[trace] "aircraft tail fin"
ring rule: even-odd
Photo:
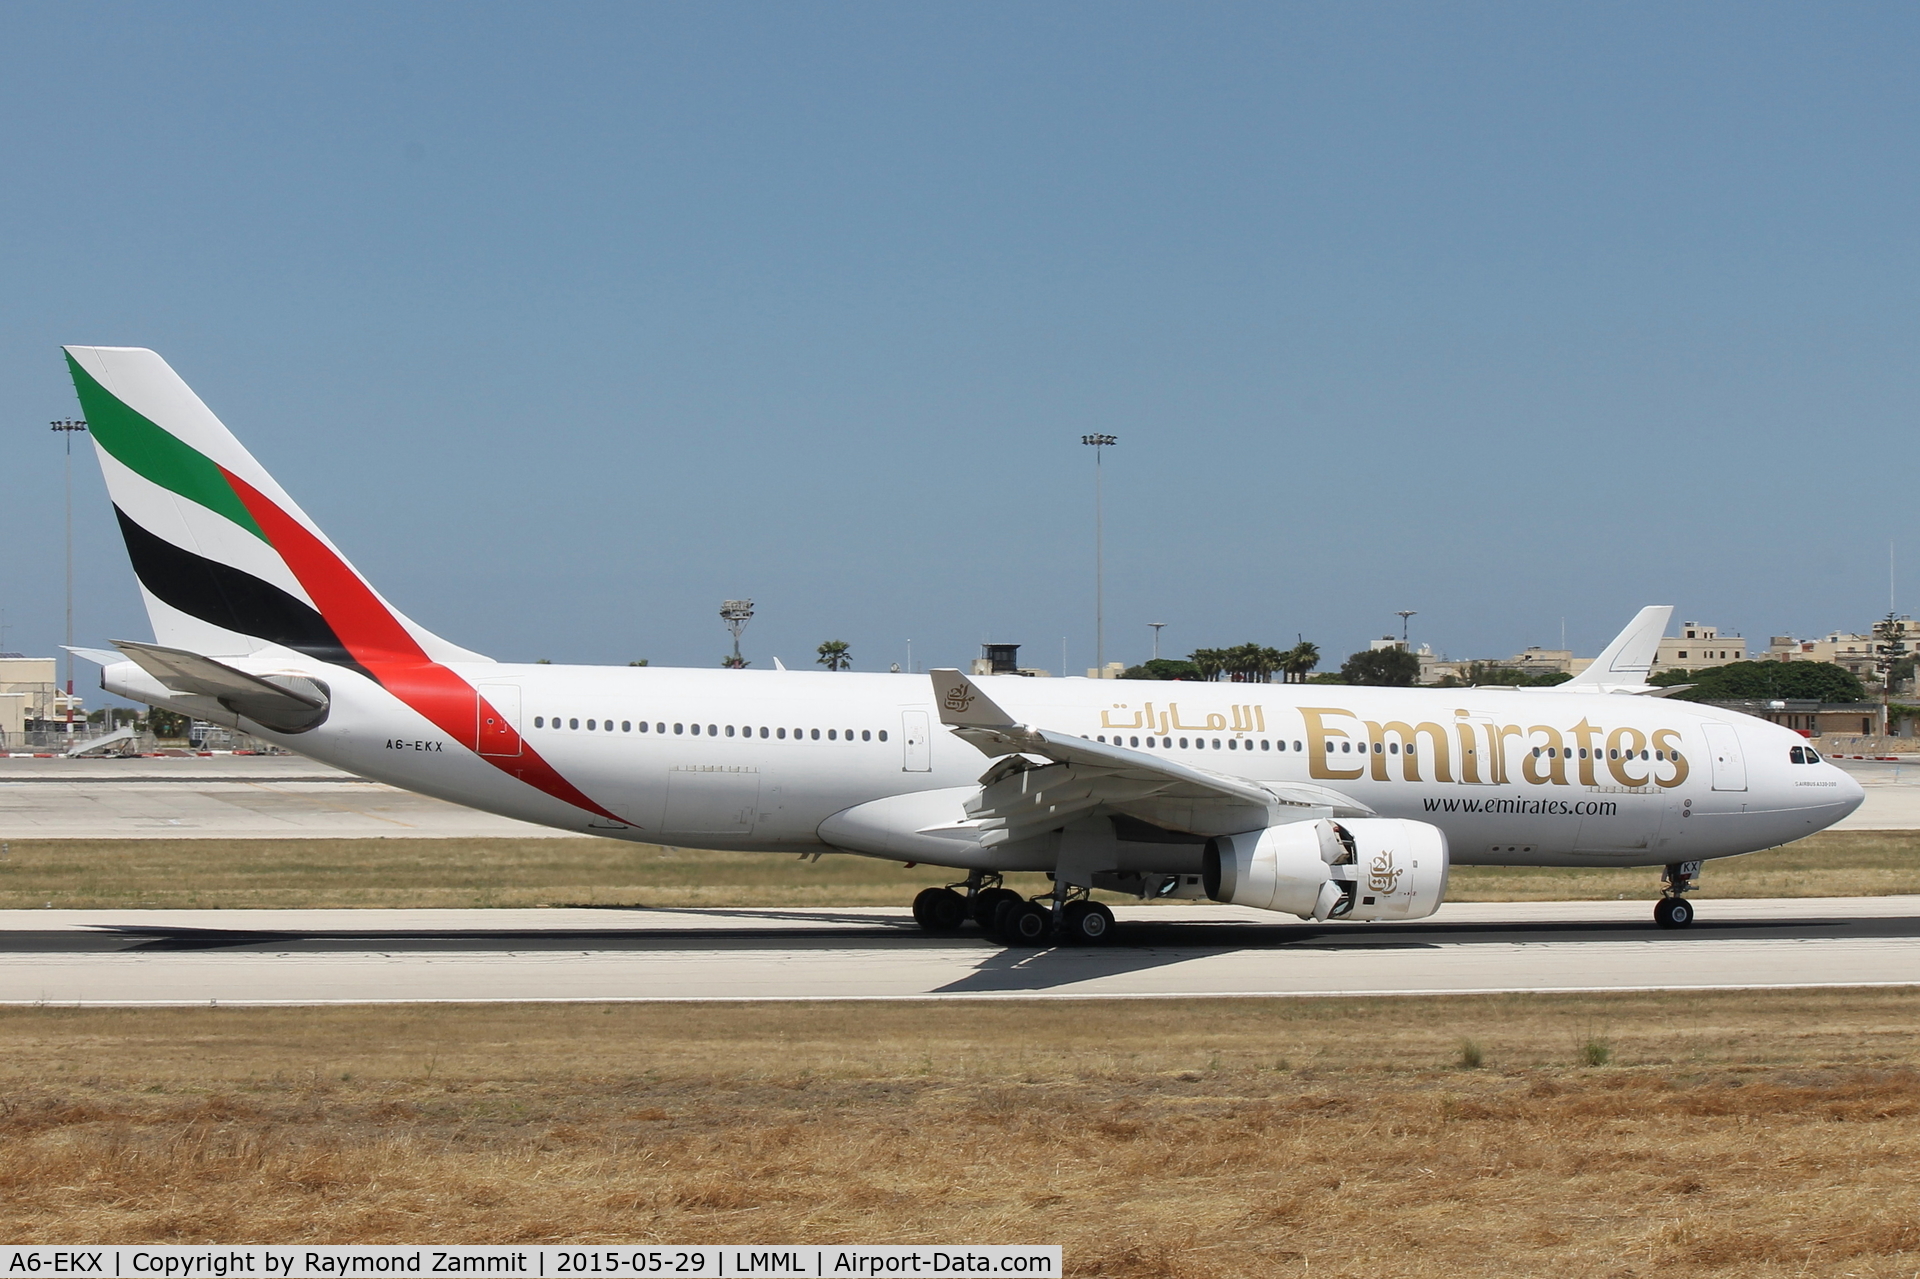
[[[487,661],[419,627],[386,602],[162,358],[142,348],[70,346],[64,350],[158,643],[204,655],[239,656],[285,648],[331,663]]]
[[[1573,692],[1586,692],[1642,688],[1657,655],[1659,643],[1671,618],[1673,605],[1644,607],[1603,651],[1588,668],[1556,689]]]

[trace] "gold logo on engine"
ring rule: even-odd
[[[1389,894],[1395,891],[1398,880],[1403,872],[1394,866],[1392,851],[1384,851],[1375,855],[1370,861],[1368,879],[1369,890],[1378,894]]]

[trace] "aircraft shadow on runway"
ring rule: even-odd
[[[814,925],[726,926],[691,928],[260,930],[105,924],[85,931],[20,931],[0,933],[0,953],[116,953],[205,952],[293,954],[523,953],[532,952],[634,953],[685,951],[864,950],[894,952],[936,949],[980,951],[980,961],[966,977],[939,989],[956,992],[1043,990],[1097,977],[1136,972],[1227,952],[1304,950],[1368,952],[1491,944],[1882,940],[1920,937],[1920,918],[1815,916],[1797,920],[1700,920],[1686,930],[1666,930],[1635,921],[1349,924],[1262,924],[1233,921],[1122,922],[1111,946],[1008,950],[973,929],[951,936],[928,936],[904,921],[849,912],[820,927],[821,914],[772,917]],[[768,912],[739,912],[734,918],[768,920]],[[702,912],[722,919],[734,912]]]

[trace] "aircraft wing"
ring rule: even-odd
[[[988,756],[1002,758],[980,778],[981,791],[966,802],[967,825],[979,831],[982,845],[1014,842],[1099,813],[1124,814],[1161,827],[1206,836],[1231,834],[1292,821],[1375,815],[1372,809],[1331,788],[1299,783],[1263,783],[1199,768],[1143,751],[1091,741],[1079,735],[1018,723],[966,676],[954,668],[930,671],[942,724]]]
[[[1673,611],[1673,605],[1644,607],[1601,653],[1587,669],[1566,682],[1542,691],[1592,693],[1597,692],[1643,694],[1651,689],[1646,680]]]

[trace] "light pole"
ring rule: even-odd
[[[746,664],[742,658],[739,646],[740,636],[754,613],[753,601],[749,599],[723,601],[720,614],[733,639],[732,657],[722,664],[733,669],[743,669]]]
[[[1105,678],[1104,639],[1104,557],[1103,534],[1103,502],[1101,456],[1105,448],[1117,444],[1117,436],[1110,434],[1087,434],[1082,436],[1082,444],[1094,448],[1096,461],[1096,677]]]
[[[1395,613],[1402,619],[1403,627],[1403,647],[1408,646],[1408,630],[1409,620],[1412,616],[1417,615],[1417,610],[1400,610]]]
[[[64,476],[65,500],[65,590],[66,700],[65,704],[66,734],[72,733],[74,683],[72,646],[74,642],[73,619],[73,541],[71,463],[71,433],[88,431],[85,420],[68,419],[52,421],[51,429],[62,434],[65,447]]]
[[[1168,624],[1165,623],[1148,623],[1153,631],[1153,660],[1158,661],[1160,657],[1160,636],[1162,628]]]

